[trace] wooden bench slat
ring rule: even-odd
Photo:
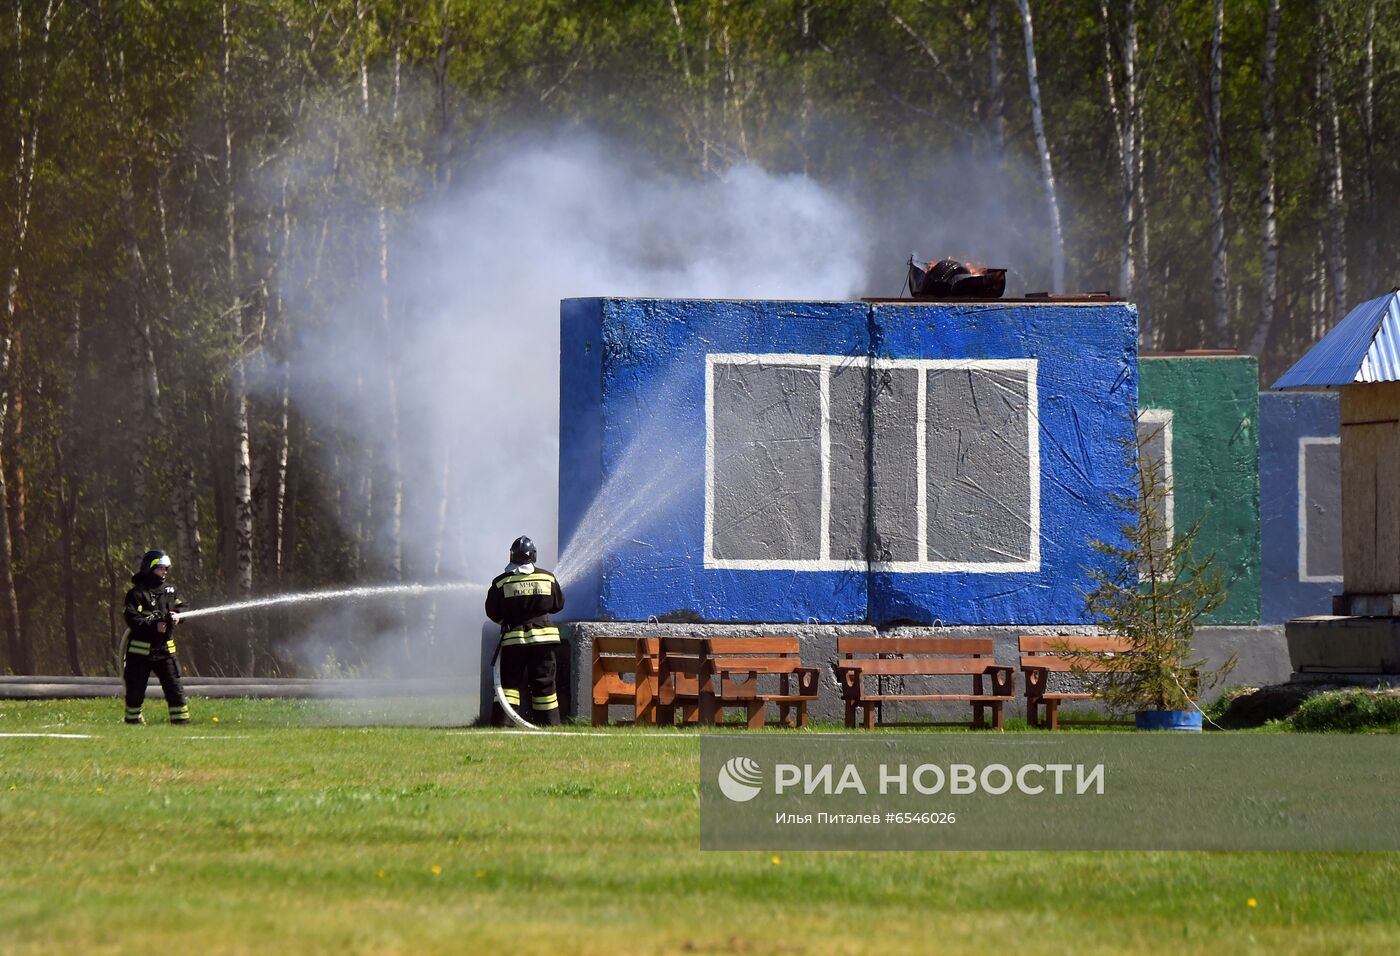
[[[1042,669],[1054,672],[1068,672],[1074,669],[1078,662],[1082,670],[1090,672],[1105,672],[1112,669],[1109,663],[1104,660],[1085,659],[1077,662],[1073,659],[1065,656],[1058,657],[1050,656],[1021,657],[1020,665],[1023,670],[1032,669]]]
[[[738,654],[746,653],[762,655],[788,653],[800,653],[800,640],[795,637],[776,637],[738,638],[708,638],[710,652],[715,655]]]
[[[707,653],[709,641],[705,638],[673,637],[665,637],[660,639],[660,646],[663,653],[672,654],[670,653],[697,655]]]
[[[1014,702],[1015,695],[971,695],[941,694],[924,695],[902,694],[890,694],[886,695],[862,695],[861,701],[933,701],[942,700],[980,702]]]
[[[1093,652],[1115,652],[1131,650],[1131,643],[1125,638],[1109,636],[1099,637],[1022,635],[1019,639],[1019,649],[1021,653],[1033,652],[1056,653],[1062,654],[1068,651]]]
[[[602,658],[594,661],[594,671],[612,674],[634,673],[638,667],[635,658]]]
[[[713,657],[711,661],[716,671],[729,671],[733,672],[756,671],[767,673],[791,673],[794,669],[802,666],[800,659],[794,658],[735,658]]]
[[[964,658],[960,659],[908,658],[891,658],[887,659],[853,659],[837,661],[838,667],[858,668],[865,675],[945,676],[982,674],[991,666],[996,666],[993,659]]]
[[[841,637],[837,641],[838,654],[984,654],[989,656],[994,653],[994,642],[990,639],[944,638]]]
[[[653,653],[657,643],[656,639],[647,639],[631,637],[598,637],[593,640],[593,649],[596,657],[599,653],[614,654],[635,654],[638,641],[647,640],[651,645]]]

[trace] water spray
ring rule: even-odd
[[[282,605],[319,602],[331,600],[364,598],[388,595],[410,595],[459,591],[485,591],[485,586],[469,582],[430,585],[414,584],[375,586],[322,591],[303,592],[249,600],[211,607],[180,612],[181,621],[202,616],[235,612]]]
[[[287,594],[180,612],[180,620],[291,604],[316,603],[333,600],[366,598],[389,595],[411,595],[459,591],[485,591],[485,586],[470,582],[431,585],[413,584],[374,586]],[[500,675],[499,661],[502,645],[498,643],[492,661],[492,670],[495,698],[508,718],[519,728],[533,730],[540,729],[521,716],[506,699]]]

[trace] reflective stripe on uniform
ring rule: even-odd
[[[552,594],[553,584],[552,580],[526,580],[503,583],[501,589],[505,598],[513,598]]]
[[[546,581],[551,582],[555,580],[554,576],[547,572],[533,572],[526,574],[516,574],[503,576],[497,582],[500,586],[510,583],[529,581]]]
[[[532,698],[532,703],[535,710],[548,710],[557,709],[558,705],[558,701],[557,694],[550,694],[542,697],[537,696]]]
[[[519,690],[507,688],[503,688],[504,696],[507,702],[514,706],[520,705],[521,696]]]
[[[125,707],[125,713],[127,717],[139,716],[141,713],[142,707]]]
[[[176,646],[175,641],[172,639],[167,641],[167,649],[168,653],[172,654],[176,654]]]
[[[552,626],[519,628],[508,631],[503,636],[502,645],[506,646],[528,644],[559,643],[560,639],[559,628]]]
[[[127,653],[145,656],[149,656],[150,652],[150,645],[146,642],[133,641],[128,644]]]

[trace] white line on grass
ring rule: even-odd
[[[31,738],[35,737],[42,738],[83,739],[93,739],[94,735],[82,734],[48,733],[26,732],[12,732],[10,733],[0,733],[0,737],[25,738]]]

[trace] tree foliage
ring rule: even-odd
[[[1024,241],[1012,280],[1032,289],[1049,287],[1048,244],[1015,3],[998,2],[1004,145],[996,142],[988,5],[901,0],[226,0],[5,0],[0,34],[0,293],[5,295],[1,450],[16,608],[0,667],[102,670],[117,628],[113,611],[132,559],[151,543],[178,542],[182,581],[204,600],[237,590],[240,508],[251,507],[255,591],[381,580],[385,510],[403,464],[361,453],[352,430],[309,420],[295,407],[296,381],[267,382],[297,340],[343,321],[386,322],[386,364],[362,386],[383,390],[405,370],[392,350],[394,321],[413,303],[392,301],[384,317],[333,315],[338,282],[376,276],[381,254],[399,248],[414,211],[475,166],[501,130],[581,124],[644,147],[682,177],[717,177],[740,161],[812,176],[857,196],[874,224],[911,216],[967,224],[966,247],[927,251],[976,254],[981,221]],[[1395,81],[1400,29],[1395,0],[1283,2],[1278,84],[1279,312],[1260,361],[1266,378],[1280,372],[1338,318],[1325,243],[1344,241],[1351,302],[1389,289],[1396,276],[1397,221],[1376,207],[1400,189],[1400,90]],[[1212,0],[1139,5],[1137,52],[1145,240],[1136,293],[1161,349],[1216,345],[1206,248],[1206,83]],[[1110,289],[1120,272],[1118,160],[1103,75],[1120,78],[1124,5],[1093,0],[1033,0],[1044,122],[1062,193],[1069,288]],[[1231,336],[1247,343],[1260,310],[1259,121],[1265,0],[1227,0],[1224,41],[1223,154]],[[1341,133],[1345,231],[1329,230],[1323,104],[1315,94],[1321,53],[1327,53]],[[268,640],[251,661],[230,651],[244,638],[233,634],[190,661],[204,671],[285,668]],[[239,375],[260,381],[247,409],[252,501],[237,501]],[[399,575],[431,574],[431,559],[405,553]],[[869,291],[893,291],[904,249]]]
[[[1168,521],[1167,501],[1173,490],[1163,462],[1144,453],[1151,434],[1125,440],[1125,454],[1137,475],[1136,495],[1114,495],[1114,502],[1124,515],[1121,541],[1094,540],[1092,547],[1105,556],[1104,566],[1088,570],[1091,587],[1085,594],[1086,615],[1106,633],[1126,639],[1131,650],[1105,658],[1071,653],[1072,673],[1115,711],[1189,709],[1200,689],[1214,686],[1235,667],[1234,657],[1213,671],[1202,672],[1207,660],[1195,657],[1192,646],[1196,621],[1220,607],[1226,596],[1222,574],[1213,566],[1214,554],[1196,555],[1195,544],[1204,516],[1184,531],[1175,531]]]

